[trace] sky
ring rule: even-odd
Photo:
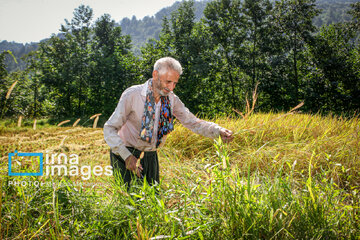
[[[58,33],[61,25],[65,23],[64,19],[72,20],[74,9],[82,4],[90,6],[93,10],[94,16],[93,20],[95,20],[105,13],[110,14],[113,20],[118,22],[125,17],[131,17],[135,15],[137,19],[141,19],[146,16],[152,16],[160,10],[165,7],[171,6],[177,0],[0,0],[0,42],[4,40],[22,43],[38,42],[43,39],[48,38],[54,33]]]

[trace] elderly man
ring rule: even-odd
[[[170,57],[166,57],[160,59],[155,63],[152,78],[141,85],[136,85],[129,88],[124,91],[115,110],[104,126],[104,136],[105,140],[110,147],[110,155],[111,163],[115,174],[120,173],[123,180],[126,184],[130,184],[131,179],[136,179],[135,173],[140,178],[145,177],[148,183],[151,185],[159,181],[159,165],[157,153],[157,149],[163,145],[167,135],[174,129],[173,122],[174,116],[186,127],[198,134],[208,137],[215,138],[220,136],[224,142],[230,142],[233,138],[231,131],[223,128],[214,123],[201,120],[196,117],[186,108],[182,102],[173,92],[176,85],[182,72],[182,67],[178,61]],[[136,163],[141,157],[140,164]]]

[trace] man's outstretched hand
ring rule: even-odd
[[[232,141],[234,139],[233,132],[227,129],[221,129],[220,131],[220,135],[222,139],[222,140],[224,143],[228,143]]]
[[[140,163],[138,167],[137,168],[137,163],[138,159],[135,156],[131,155],[127,158],[126,158],[125,162],[126,168],[127,169],[134,172],[139,178],[141,176],[141,172],[143,169]]]

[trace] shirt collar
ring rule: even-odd
[[[149,82],[151,79],[147,80],[143,85],[143,87],[141,91],[141,95],[145,97],[146,97],[148,86]]]

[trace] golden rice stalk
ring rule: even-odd
[[[11,86],[8,91],[6,95],[6,99],[9,99],[12,91],[13,91],[14,88],[18,81],[15,81]]]
[[[240,115],[245,119],[249,116],[251,115],[251,114],[254,110],[258,96],[257,90],[259,83],[260,82],[256,83],[255,88],[252,95],[252,103],[250,107],[250,102],[246,96],[245,100],[246,100],[245,114],[235,109],[231,109]]]
[[[300,108],[304,105],[304,102],[302,102],[293,108],[288,112],[284,114],[283,114],[276,118],[271,120],[271,121],[264,123],[258,125],[248,129],[242,129],[238,131],[235,133],[233,134],[236,135],[244,131],[250,131],[250,130],[264,126],[266,124],[267,124],[280,120],[280,119],[289,115],[294,114],[294,111]],[[235,111],[234,108],[233,110]]]
[[[93,128],[96,128],[97,126],[97,124],[99,119],[99,115],[97,116],[96,117],[93,124]]]
[[[89,118],[92,119],[103,114],[99,113],[98,114],[94,114],[94,115]]]
[[[59,127],[60,126],[69,122],[70,122],[70,120],[66,120],[61,122],[57,125]]]
[[[81,118],[78,119],[74,122],[73,127],[76,127],[79,122]]]
[[[256,102],[258,97],[257,89],[259,84],[259,82],[257,82],[254,90],[253,93],[252,100],[253,98],[252,106],[252,110],[250,111],[253,111],[255,107]]]
[[[64,136],[64,137],[61,142],[59,146],[62,147],[60,146],[64,146],[64,143],[67,137],[68,136]]]
[[[259,83],[260,82],[257,82],[255,88],[253,92],[252,99],[252,105],[250,109],[250,105],[249,102],[246,98],[247,104],[247,111],[245,117],[251,116],[250,115],[254,110],[256,102],[258,97],[257,90]]]
[[[304,102],[302,102],[296,106],[289,111],[290,112],[292,112],[298,109],[304,105]]]
[[[21,115],[20,115],[18,120],[17,127],[21,127],[22,121],[23,116]]]
[[[246,114],[247,116],[250,111],[250,104],[246,96]]]
[[[33,130],[36,130],[36,125],[37,121],[38,120],[34,119],[33,128]]]
[[[234,109],[231,109],[240,115],[244,118],[245,118],[244,114],[236,109],[232,108]]]

